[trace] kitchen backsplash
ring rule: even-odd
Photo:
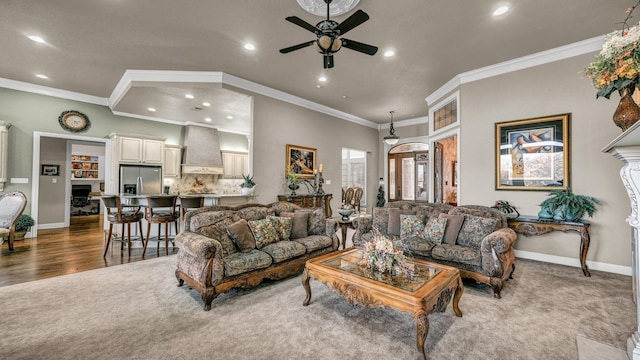
[[[182,174],[182,179],[165,179],[165,186],[169,186],[169,193],[174,194],[197,193],[206,193],[231,194],[240,193],[240,186],[244,181],[241,179],[219,179],[217,175],[197,174]]]

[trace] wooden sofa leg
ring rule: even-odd
[[[201,293],[201,297],[204,302],[204,310],[208,312],[211,308],[211,304],[213,300],[217,297],[217,295],[215,291],[215,288],[205,288],[207,289],[202,289]]]
[[[515,270],[515,264],[512,264],[511,267],[511,271],[510,271],[508,279],[513,279],[513,276],[512,276]]]
[[[494,293],[494,297],[500,299],[501,297],[500,293],[504,285],[504,281],[503,280],[499,278],[491,277],[490,280],[490,285],[493,289]]]

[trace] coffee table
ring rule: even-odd
[[[369,271],[357,264],[362,254],[360,249],[350,248],[325,255],[307,261],[302,276],[302,283],[307,295],[302,305],[307,306],[311,299],[311,289],[309,283],[311,278],[321,281],[353,305],[382,308],[387,307],[412,314],[417,332],[417,347],[426,359],[424,344],[429,329],[428,314],[436,311],[443,312],[453,297],[453,310],[458,317],[463,316],[458,305],[463,292],[463,285],[458,269],[443,265],[431,263],[416,259],[410,259],[411,263],[415,264],[415,274],[412,278],[382,274]]]

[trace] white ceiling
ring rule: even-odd
[[[284,20],[288,16],[295,15],[314,25],[324,19],[304,11],[295,0],[188,0],[2,0],[0,7],[0,78],[35,84],[106,99],[112,97],[126,70],[155,70],[220,72],[272,88],[375,123],[387,123],[392,109],[396,121],[428,116],[425,98],[458,74],[598,36],[620,28],[627,8],[636,2],[631,0],[513,0],[509,1],[453,0],[405,0],[399,1],[361,0],[356,7],[369,14],[370,20],[350,31],[347,38],[380,47],[379,53],[372,57],[345,48],[334,55],[335,67],[327,71],[322,67],[322,56],[310,47],[280,55],[279,49],[315,39],[313,33]],[[204,117],[211,116],[215,125],[243,131],[248,97],[230,92],[219,83],[160,82],[137,83],[121,93],[114,111],[175,121],[204,122]],[[503,3],[511,4],[511,11],[499,18],[492,17],[491,12]],[[46,40],[46,45],[30,41],[26,35],[38,35]],[[212,103],[210,108],[194,111],[204,100]],[[256,51],[244,50],[243,43],[254,42]],[[394,49],[396,56],[389,58],[382,56],[386,49]],[[326,75],[328,81],[317,88],[319,75]],[[341,23],[352,12],[331,18]],[[184,99],[184,92],[192,93],[196,99]],[[46,74],[50,79],[35,78],[36,73]],[[226,113],[233,113],[234,119],[226,119]],[[158,111],[150,113],[147,107],[155,107]]]

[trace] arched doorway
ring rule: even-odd
[[[429,153],[427,144],[420,142],[409,142],[400,144],[390,149],[387,156],[388,201],[409,200],[428,200],[429,194],[428,183],[428,167]]]

